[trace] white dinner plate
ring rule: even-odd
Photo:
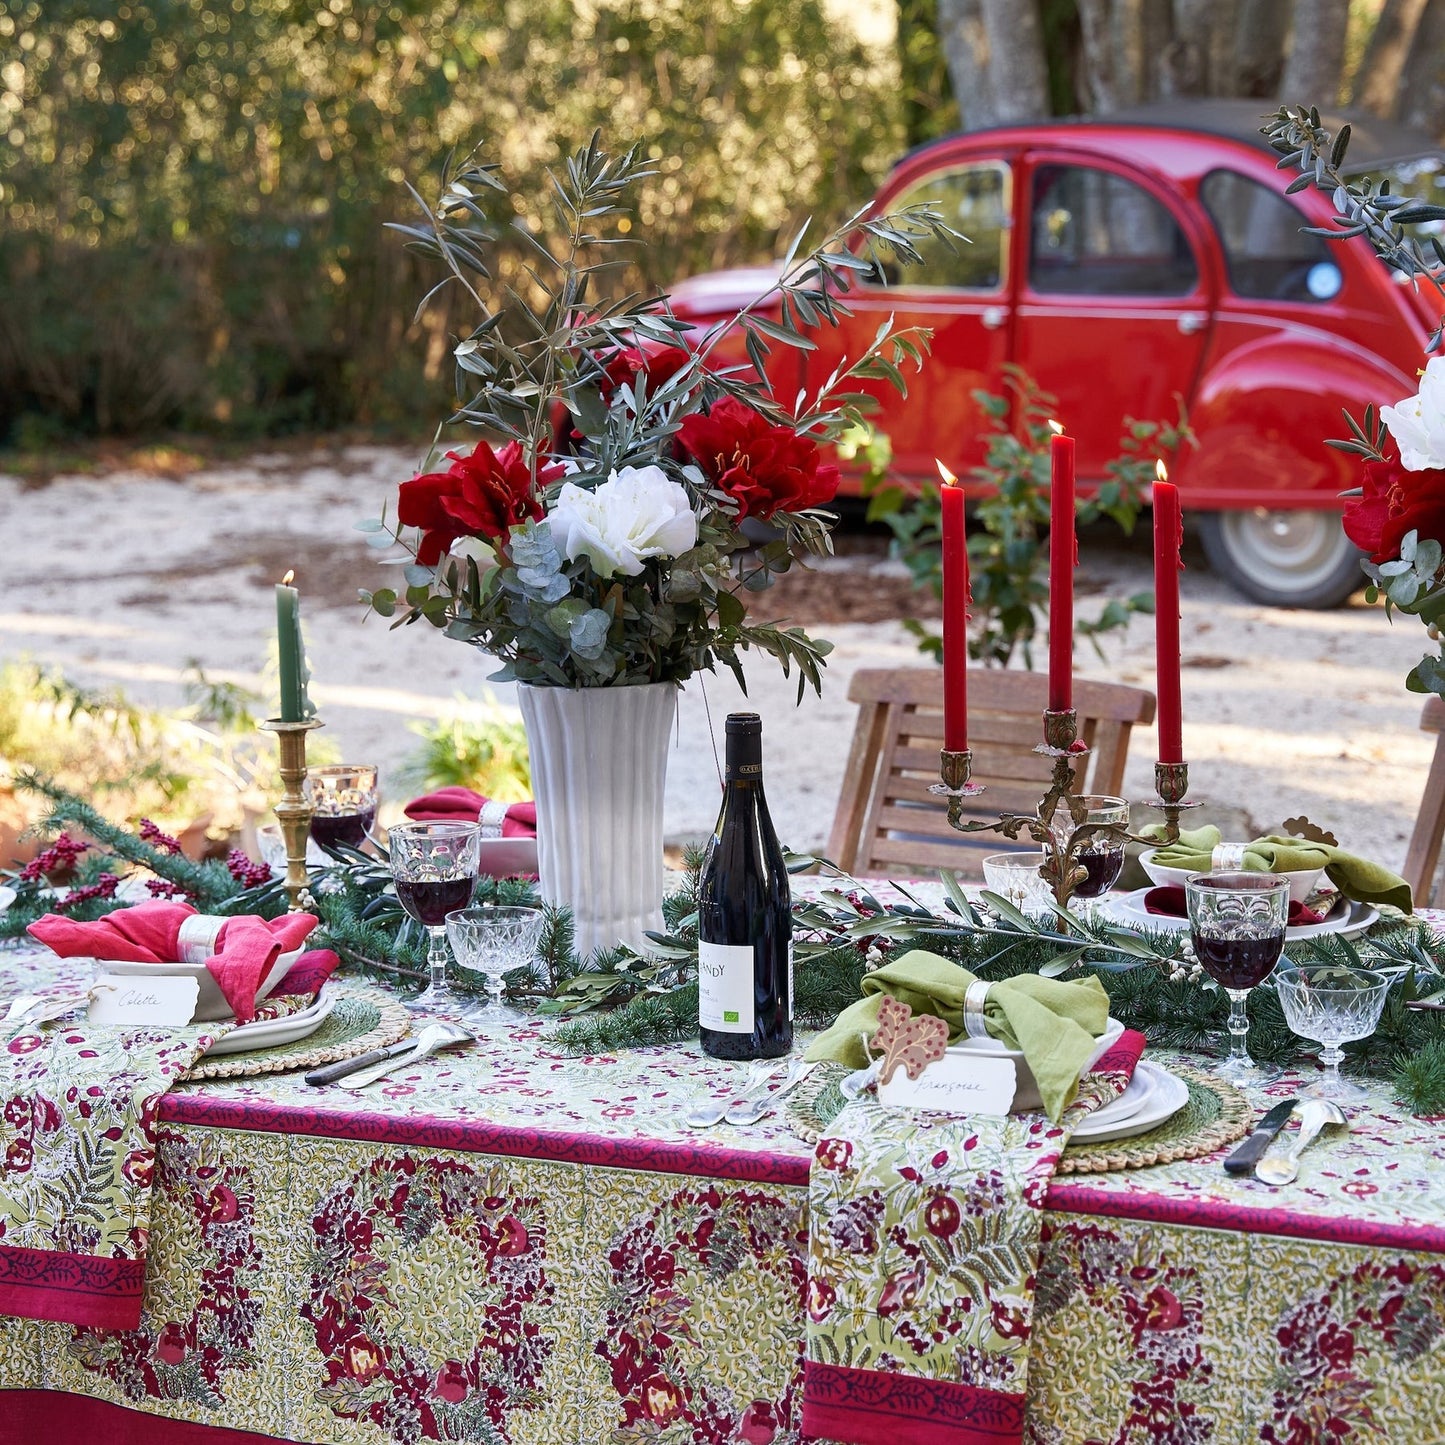
[[[1151,1072],[1141,1072],[1137,1066],[1129,1085],[1123,1094],[1088,1116],[1089,1122],[1093,1127],[1107,1127],[1133,1117],[1144,1108],[1157,1086],[1157,1080]]]
[[[1113,1122],[1091,1115],[1070,1137],[1077,1142],[1103,1142],[1131,1137],[1147,1132],[1172,1116],[1188,1102],[1189,1095],[1188,1086],[1184,1081],[1160,1066],[1141,1059],[1136,1068],[1130,1089],[1137,1083],[1151,1090],[1142,1109],[1123,1120]],[[1147,1084],[1139,1079],[1142,1073]]]
[[[1188,918],[1148,913],[1143,900],[1151,888],[1143,888],[1126,893],[1109,895],[1101,901],[1100,910],[1108,920],[1132,929],[1148,929],[1159,932],[1188,930]],[[1341,898],[1321,924],[1293,926],[1286,930],[1286,942],[1295,942],[1318,936],[1337,933],[1350,938],[1365,931],[1379,919],[1379,911],[1371,905]]]
[[[280,1019],[255,1021],[238,1027],[215,1042],[201,1057],[215,1057],[283,1045],[303,1039],[316,1032],[335,1006],[335,998],[318,998],[317,1002],[302,1011]]]

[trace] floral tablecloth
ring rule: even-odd
[[[433,1060],[360,1098],[283,1075],[179,1087],[162,1101],[144,1317],[138,1330],[117,1333],[0,1317],[0,1445],[76,1439],[190,1445],[275,1438],[329,1445],[446,1439],[497,1445],[798,1442],[806,1259],[805,1197],[810,1152],[774,1118],[751,1130],[688,1131],[681,1116],[698,1097],[726,1092],[729,1069],[683,1047],[568,1060],[546,1049],[540,1027],[522,1027],[465,1054]],[[1398,1111],[1381,1089],[1346,1139],[1323,1141],[1307,1154],[1300,1184],[1286,1194],[1225,1176],[1215,1159],[1052,1183],[1048,1198],[1029,1381],[1027,1438],[1037,1445],[1445,1440],[1445,1128]],[[60,964],[26,953],[5,955],[0,995],[58,980]]]

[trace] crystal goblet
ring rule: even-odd
[[[1053,895],[1050,886],[1039,871],[1045,859],[1042,852],[1018,852],[996,853],[981,860],[985,886],[1023,912],[1049,914]]]
[[[426,989],[406,1006],[421,1012],[465,1007],[466,1000],[451,989],[446,980],[447,942],[446,915],[469,905],[477,884],[481,832],[479,824],[468,822],[420,822],[394,825],[389,831],[391,866],[397,897],[407,912],[426,928],[429,940],[428,959],[430,982]]]
[[[1082,795],[1076,800],[1084,806],[1084,816],[1076,823],[1066,800],[1061,801],[1053,817],[1052,830],[1062,847],[1066,847],[1080,828],[1099,829],[1082,838],[1073,856],[1074,864],[1086,869],[1086,877],[1072,889],[1074,898],[1095,898],[1108,891],[1117,881],[1123,869],[1126,855],[1126,835],[1130,817],[1130,808],[1127,800],[1107,795]]]
[[[519,1015],[502,1004],[505,974],[529,963],[535,955],[546,917],[541,909],[515,906],[488,906],[454,911],[446,917],[446,927],[453,952],[460,966],[486,974],[489,997],[487,1005],[474,1007],[461,1016],[463,1024],[480,1029],[513,1021]]]
[[[1283,948],[1288,917],[1289,879],[1253,871],[1198,875],[1185,881],[1186,898],[1195,955],[1206,973],[1224,988],[1230,999],[1228,1027],[1232,1048],[1218,1072],[1231,1081],[1249,1084],[1265,1083],[1270,1076],[1255,1066],[1246,1049],[1247,1019],[1246,1002],[1250,989],[1263,980],[1276,965]]]
[[[360,849],[374,824],[378,805],[377,768],[371,765],[353,765],[341,764],[309,767],[303,785],[304,793],[313,810],[310,831],[311,839],[323,847],[343,844]]]
[[[1343,1043],[1370,1036],[1378,1025],[1391,980],[1343,965],[1319,963],[1286,966],[1278,971],[1274,980],[1286,1021],[1294,1033],[1323,1044],[1320,1060],[1325,1070],[1323,1078],[1305,1090],[1303,1096],[1339,1102],[1357,1102],[1367,1097],[1367,1090],[1342,1078],[1339,1071]]]

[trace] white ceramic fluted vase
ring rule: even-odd
[[[544,901],[571,910],[579,958],[624,943],[640,951],[645,949],[644,931],[662,928],[663,860],[663,805],[669,736],[676,715],[677,687],[669,682],[643,685],[569,689],[518,684],[518,697],[528,739],[537,818],[540,888]]]

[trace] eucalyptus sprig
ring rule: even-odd
[[[1423,279],[1445,298],[1445,247],[1437,237],[1429,237],[1429,252],[1406,229],[1408,225],[1445,220],[1445,207],[1392,193],[1389,179],[1351,178],[1343,170],[1352,128],[1345,124],[1333,135],[1323,126],[1317,107],[1281,107],[1261,130],[1273,148],[1280,153],[1278,169],[1298,168],[1301,174],[1285,188],[1288,195],[1314,186],[1330,196],[1336,212],[1333,226],[1301,228],[1307,233],[1335,240],[1363,236],[1385,262],[1416,282]],[[1445,325],[1444,314],[1427,341],[1427,352],[1438,348]]]

